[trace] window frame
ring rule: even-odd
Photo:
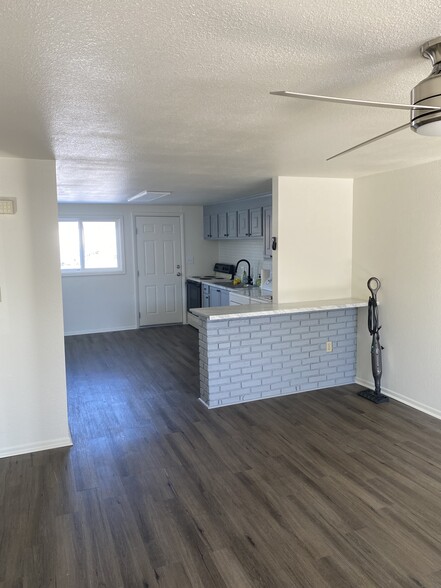
[[[89,276],[125,274],[125,263],[123,233],[123,218],[119,216],[102,216],[76,215],[72,216],[68,215],[64,215],[58,218],[58,223],[65,222],[77,222],[79,225],[78,229],[79,233],[80,261],[81,267],[77,269],[69,268],[65,269],[61,268],[61,249],[60,252],[60,267],[62,276],[70,277],[75,276]],[[85,246],[83,224],[85,222],[115,222],[116,243],[118,266],[117,268],[85,268]]]

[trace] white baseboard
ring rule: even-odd
[[[441,419],[441,411],[424,404],[417,401],[387,388],[382,387],[381,390],[383,393],[391,398],[427,414],[428,414],[438,419]],[[374,385],[372,381],[365,380],[361,378],[356,378],[356,383],[363,386],[373,390],[374,389]]]
[[[71,446],[73,445],[72,438],[69,436],[64,438],[44,441],[21,445],[13,446],[1,449],[0,450],[0,458],[11,457],[24,454],[37,452],[45,450]]]
[[[131,326],[116,327],[101,329],[84,330],[76,331],[65,332],[63,336],[70,336],[90,334],[95,334],[113,332],[129,330],[134,330],[138,329],[138,326],[130,325]]]

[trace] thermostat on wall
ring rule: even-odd
[[[16,199],[14,198],[0,198],[0,215],[15,214],[16,210]]]

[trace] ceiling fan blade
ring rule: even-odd
[[[336,154],[326,159],[328,161],[358,149],[376,141],[386,137],[402,130],[409,128],[409,123],[405,123],[407,124],[402,125],[372,138],[343,151]]]
[[[413,105],[399,104],[384,102],[379,102],[364,100],[358,100],[354,99],[325,96],[301,93],[286,91],[274,91],[269,94],[280,96],[311,100],[324,101],[345,104],[367,106],[373,107],[386,108],[405,110],[441,111],[440,107],[433,106]]]

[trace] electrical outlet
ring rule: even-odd
[[[326,344],[326,352],[332,352],[333,350],[333,345],[332,341],[327,341]]]

